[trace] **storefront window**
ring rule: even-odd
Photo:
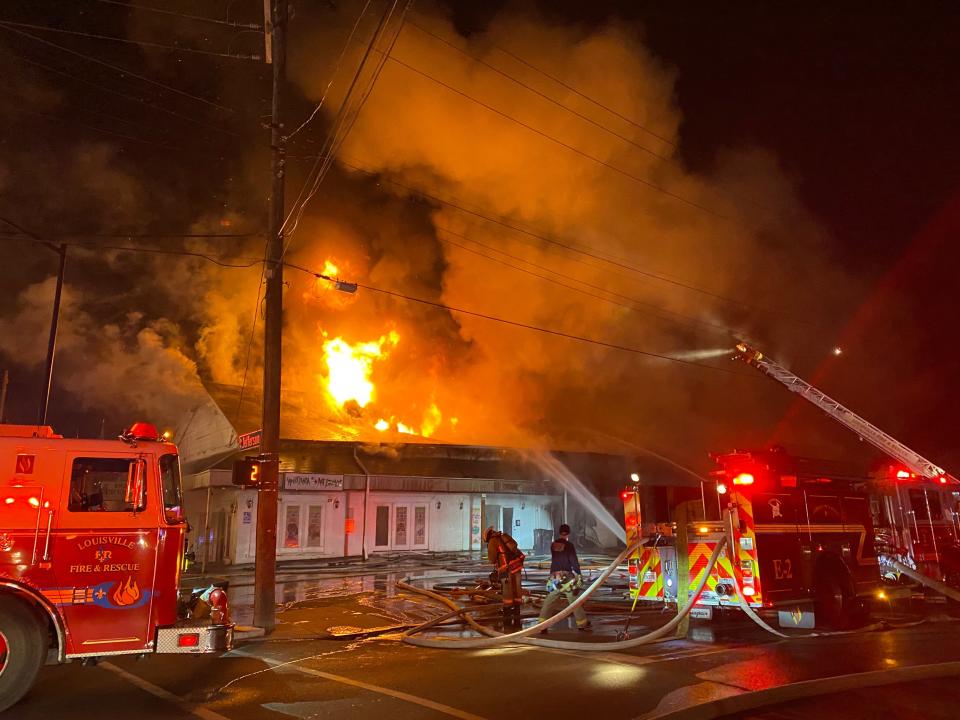
[[[288,548],[296,548],[300,547],[300,506],[291,505],[286,507],[284,518],[283,533],[283,547]]]
[[[415,509],[414,532],[414,545],[422,545],[426,544],[425,532],[426,528],[426,506],[416,506]]]
[[[323,506],[315,505],[310,505],[308,513],[308,528],[307,543],[308,547],[323,547],[322,515]]]
[[[399,505],[395,507],[395,540],[394,544],[397,546],[403,546],[407,545],[407,537],[408,507]]]

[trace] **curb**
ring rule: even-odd
[[[265,637],[265,629],[261,627],[249,626],[238,626],[240,625],[234,627],[233,638],[235,643],[240,642],[246,642],[255,639]]]
[[[885,669],[798,682],[757,691],[750,691],[722,698],[682,709],[643,715],[637,720],[710,720],[797,699],[805,699],[847,690],[873,687],[914,680],[921,680],[960,675],[960,661],[949,662]]]

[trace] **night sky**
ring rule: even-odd
[[[646,49],[677,73],[674,98],[682,114],[679,145],[682,161],[694,171],[710,172],[729,150],[754,146],[771,154],[824,234],[822,252],[852,280],[852,296],[824,322],[831,334],[811,342],[809,352],[795,354],[795,370],[893,434],[956,471],[960,460],[952,411],[960,404],[956,293],[960,220],[960,146],[956,139],[960,100],[955,83],[960,63],[959,11],[949,3],[621,3],[599,1],[530,3],[549,24],[598,27],[611,23],[640,28]],[[203,216],[219,232],[261,232],[267,197],[242,190],[267,163],[268,70],[254,61],[172,54],[97,40],[18,28],[238,110],[229,114],[143,83],[119,82],[111,69],[85,64],[6,28],[0,32],[0,81],[7,99],[0,110],[0,213],[41,235],[184,232]],[[133,13],[113,4],[84,2],[6,2],[0,19],[235,53],[260,52],[256,35]],[[142,178],[141,192],[150,194],[149,213],[111,215],[83,185],[83,173],[61,174],[57,159],[91,135],[120,148],[110,161]],[[142,283],[143,264],[101,266],[87,257],[71,267],[72,281],[87,289],[108,287],[126,302],[102,307],[104,321],[141,309],[149,313],[179,301]],[[36,245],[5,239],[1,276],[8,288],[0,314],[11,316],[20,287],[51,275],[56,258]],[[18,343],[45,344],[45,336],[4,341],[4,355],[12,374],[7,419],[32,422],[41,373],[18,356]],[[64,389],[55,387],[51,420],[63,433],[97,434],[103,416],[113,425],[125,421],[115,410],[79,409]],[[416,8],[425,14],[448,11],[465,39],[482,32],[495,17],[518,6],[499,2],[450,2]],[[259,2],[183,2],[161,4],[184,13],[222,17],[222,6],[231,5],[231,19],[258,23]],[[325,15],[337,2],[294,3],[293,26]],[[322,127],[310,131],[289,149],[292,156],[308,155],[322,137]],[[313,105],[291,84],[288,97],[291,115],[302,118]],[[793,406],[784,417],[812,425],[830,423],[811,410]],[[750,299],[757,305],[783,305],[775,290]],[[142,103],[104,92],[64,73],[137,97]],[[769,439],[789,445],[789,429],[769,427]],[[61,97],[45,111],[44,88],[53,85]],[[184,317],[181,330],[189,335],[200,320]],[[845,354],[834,360],[823,348],[841,345]],[[144,239],[152,247],[184,247],[179,240],[166,245]],[[771,398],[787,392],[770,383]],[[814,279],[807,292],[823,292]],[[220,249],[230,240],[209,240]],[[185,161],[195,172],[178,172]],[[736,427],[738,417],[721,420]]]

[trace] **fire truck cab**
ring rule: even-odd
[[[232,629],[223,592],[211,598],[212,610],[205,619],[186,619],[183,604],[178,602],[186,525],[182,511],[179,461],[176,446],[162,439],[152,425],[138,422],[116,440],[63,439],[49,427],[0,425],[0,712],[17,702],[28,690],[42,664],[126,654],[218,652],[231,648]]]

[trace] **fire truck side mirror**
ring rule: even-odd
[[[130,512],[142,512],[146,506],[145,480],[146,476],[146,462],[141,458],[130,463],[128,470],[128,475],[124,499],[126,504],[130,506]]]
[[[260,486],[262,474],[262,464],[258,457],[247,457],[233,462],[232,484],[248,488],[256,488]]]

